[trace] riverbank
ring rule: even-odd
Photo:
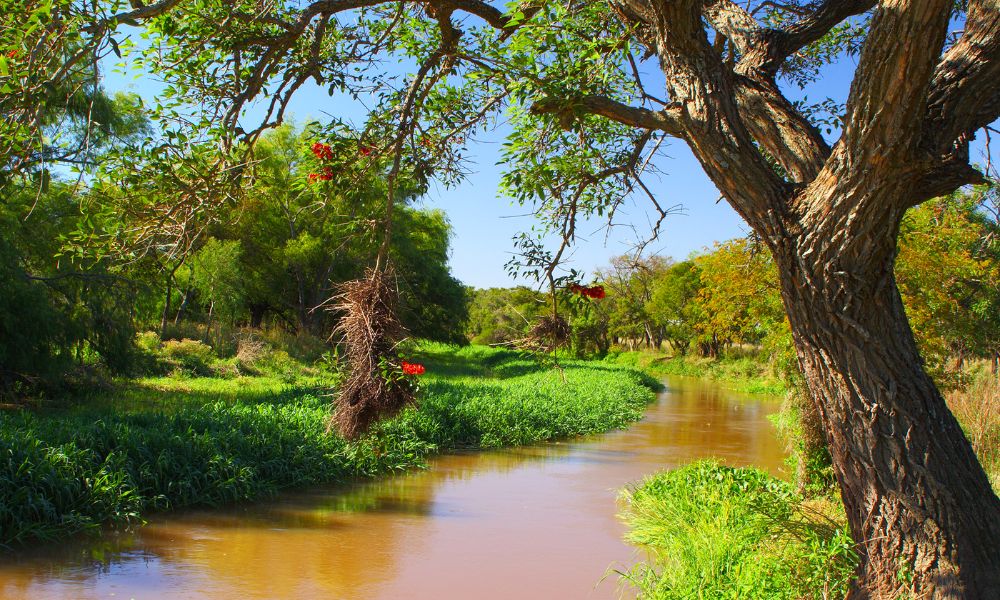
[[[424,466],[427,455],[453,448],[487,448],[531,443],[620,428],[638,419],[653,396],[654,379],[634,369],[600,362],[564,361],[562,374],[512,352],[484,347],[457,348],[424,343],[413,356],[427,365],[420,405],[376,427],[371,434],[352,444],[326,432],[330,401],[319,392],[265,378],[229,378],[220,383],[207,378],[160,378],[126,383],[107,393],[103,402],[87,402],[71,408],[0,413],[0,544],[12,546],[33,540],[51,540],[104,525],[129,525],[151,512],[197,505],[218,505],[260,498],[279,489],[372,476]]]
[[[637,564],[623,579],[643,598],[670,599],[693,598],[732,598],[770,600],[796,600],[802,598],[843,598],[857,560],[843,514],[843,508],[836,502],[824,499],[806,500],[797,493],[793,485],[755,468],[732,468],[713,461],[699,461],[678,469],[657,473],[624,493],[626,506],[622,518],[629,528],[628,539],[648,551],[648,562]]]
[[[788,390],[786,382],[773,373],[767,360],[758,353],[751,351],[743,352],[731,351],[718,358],[708,358],[692,355],[675,355],[646,350],[638,351],[612,351],[604,360],[610,364],[634,367],[661,378],[667,376],[682,376],[710,380],[736,392],[751,394],[764,394],[778,396],[785,394]]]

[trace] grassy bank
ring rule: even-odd
[[[140,380],[64,409],[0,413],[0,543],[9,546],[35,539],[52,539],[105,524],[127,524],[140,520],[147,512],[196,505],[215,505],[257,498],[280,488],[372,476],[421,466],[430,453],[457,447],[493,447],[528,443],[620,428],[641,417],[656,381],[630,368],[582,361],[564,363],[564,375],[510,352],[482,347],[455,348],[425,344],[417,354],[428,367],[421,404],[378,426],[370,435],[353,444],[325,432],[329,411],[328,399],[288,382],[269,377],[233,377],[225,380],[183,377]]]
[[[753,468],[730,468],[711,461],[703,461],[652,476],[627,494],[627,508],[622,517],[630,529],[628,538],[648,550],[650,562],[637,565],[625,578],[642,598],[667,600],[697,598],[727,598],[779,600],[815,599],[844,597],[855,563],[852,541],[834,502],[805,500],[796,494],[793,485]]]
[[[712,380],[727,388],[741,393],[779,395],[784,394],[787,390],[786,383],[778,376],[774,374],[766,358],[755,352],[736,349],[725,352],[720,358],[706,358],[694,355],[674,356],[660,352],[648,351],[632,351],[612,352],[604,360],[609,364],[629,366],[640,369],[657,376],[684,376]]]
[[[795,409],[786,405],[775,421],[780,431],[790,439],[793,456],[817,459],[801,466],[795,485],[754,469],[735,469],[704,461],[652,476],[626,493],[627,507],[622,517],[630,529],[629,538],[649,550],[647,560],[625,575],[626,582],[636,589],[640,598],[655,599],[705,598],[818,599],[844,597],[857,558],[827,460],[802,454],[809,445]],[[949,406],[958,418],[996,490],[1000,492],[1000,381],[984,367],[970,374],[970,385],[944,394]]]

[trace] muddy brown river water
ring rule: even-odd
[[[623,541],[624,528],[617,519],[617,490],[656,471],[712,455],[732,465],[756,465],[780,474],[785,455],[766,416],[779,408],[775,401],[744,398],[706,382],[672,379],[642,420],[627,430],[552,444],[498,451],[449,454],[432,459],[430,469],[374,481],[287,493],[267,502],[216,510],[188,511],[157,516],[138,530],[34,548],[0,559],[0,598],[23,599],[387,599],[561,600],[618,598],[621,592],[614,569],[626,569],[637,560],[639,551]]]

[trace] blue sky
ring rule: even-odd
[[[453,189],[434,184],[420,205],[445,210],[452,224],[454,233],[450,263],[455,276],[466,284],[478,287],[507,286],[530,281],[512,279],[504,269],[513,252],[512,237],[532,227],[533,218],[524,214],[530,210],[498,195],[501,168],[497,165],[503,140],[502,129],[480,137],[469,146],[471,176]],[[655,163],[663,175],[648,180],[651,189],[663,207],[680,205],[681,210],[667,218],[657,242],[648,247],[647,252],[675,258],[683,258],[716,242],[746,235],[748,227],[720,196],[687,147],[681,141],[673,140],[664,146],[666,155]],[[567,265],[589,275],[607,263],[611,257],[626,252],[638,237],[648,232],[653,213],[641,199],[625,204],[618,218],[620,225],[607,232],[600,221],[585,222],[577,228],[580,233]],[[301,89],[291,103],[289,116],[296,121],[325,120],[333,114],[362,126],[364,108],[348,99],[331,97],[324,90],[313,85]],[[827,68],[822,79],[805,90],[789,87],[785,91],[793,101],[805,96],[814,101],[829,97],[840,103],[846,98],[856,59],[848,57]],[[139,93],[149,104],[161,85],[142,74],[134,72],[120,73],[111,68],[115,61],[107,61],[104,70],[106,87],[111,91],[125,90]],[[974,144],[972,161],[981,161],[982,145]]]

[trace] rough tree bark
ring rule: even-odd
[[[897,598],[909,589],[920,598],[1000,598],[1000,504],[972,449],[935,386],[924,371],[894,279],[892,267],[895,251],[891,240],[863,243],[862,236],[838,236],[833,231],[783,244],[775,254],[780,269],[783,293],[803,371],[819,411],[854,539],[863,558],[851,598]]]

